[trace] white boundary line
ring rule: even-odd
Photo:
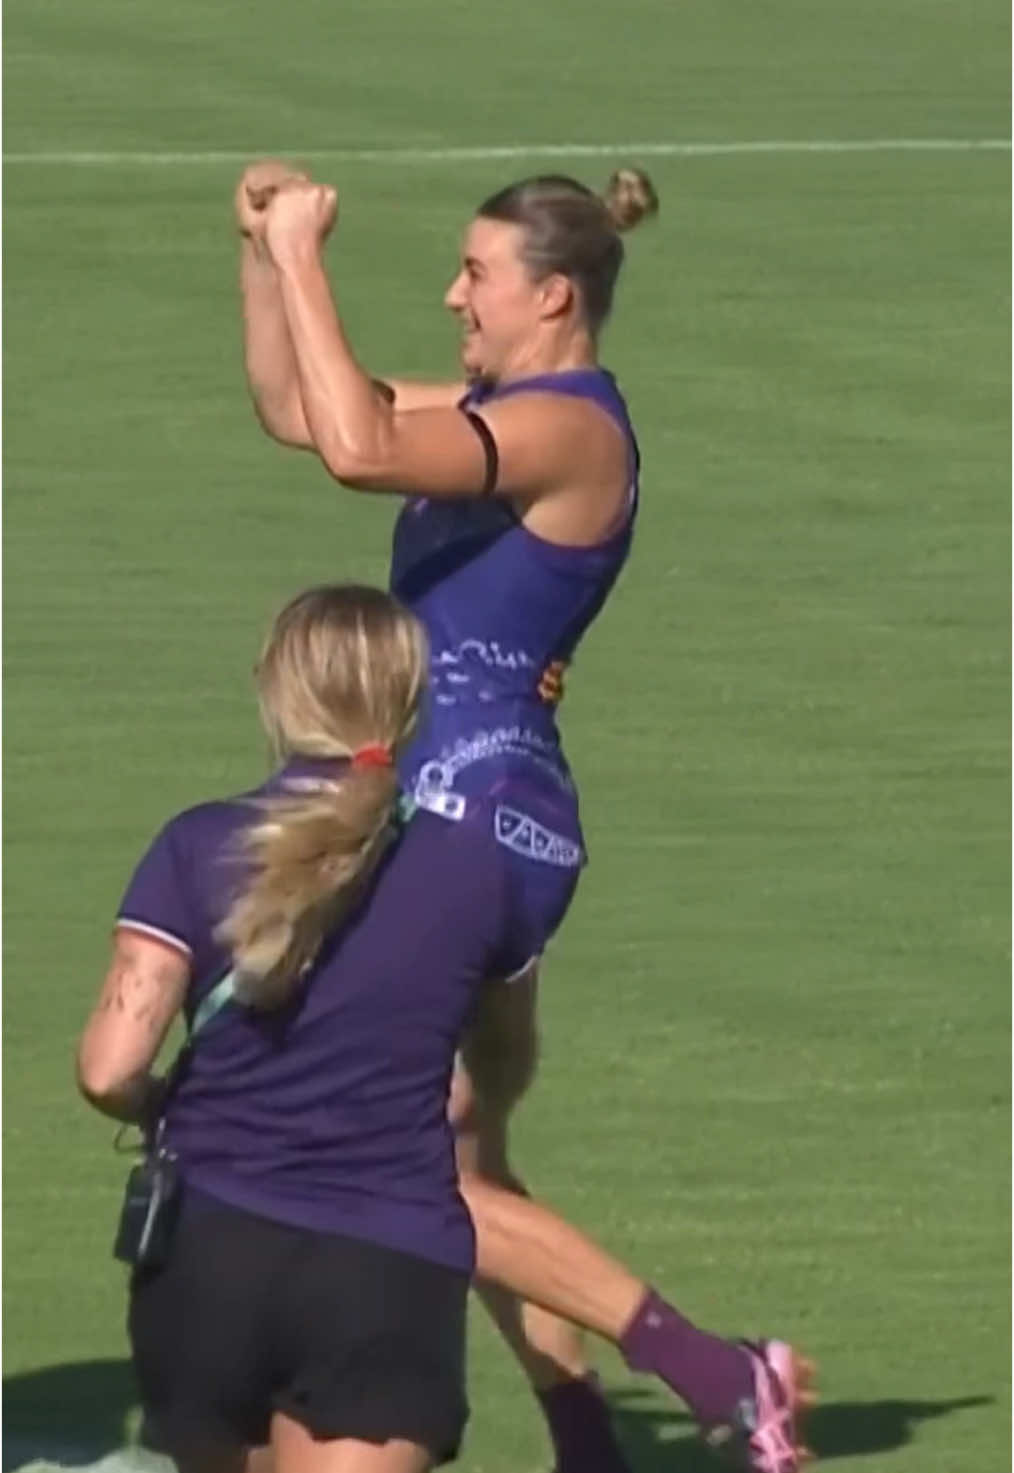
[[[375,164],[446,163],[537,158],[602,157],[621,155],[627,157],[700,157],[734,155],[816,154],[820,155],[907,152],[944,152],[1011,151],[1010,138],[882,138],[864,139],[717,141],[708,142],[648,141],[621,143],[517,143],[481,146],[286,149],[274,151],[295,159]],[[227,149],[194,151],[108,151],[8,152],[1,155],[5,165],[101,167],[234,165],[273,151]]]

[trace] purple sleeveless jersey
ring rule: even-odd
[[[544,375],[496,386],[476,385],[466,396],[461,406],[478,408],[517,393],[545,392],[590,400],[618,423],[629,443],[630,480],[628,514],[616,533],[595,547],[563,547],[528,532],[502,498],[448,500],[413,498],[403,508],[394,531],[390,588],[424,622],[431,645],[431,687],[427,717],[401,768],[408,787],[488,794],[497,778],[514,773],[573,794],[572,785],[561,747],[553,708],[538,692],[545,672],[555,664],[566,665],[605,601],[629,554],[637,503],[638,451],[625,403],[612,376],[600,368]]]
[[[195,1192],[286,1224],[365,1239],[469,1272],[475,1259],[472,1226],[459,1191],[446,1105],[455,1049],[482,981],[518,969],[534,949],[508,873],[497,860],[490,805],[476,802],[458,823],[418,810],[388,855],[365,902],[323,951],[288,1007],[261,1014],[232,1002],[200,1032],[167,1110],[167,1143],[178,1153],[183,1179]],[[193,972],[184,1011],[191,1018],[202,997],[232,966],[214,933],[238,882],[235,838],[255,814],[248,799],[301,787],[334,772],[334,764],[303,759],[291,762],[254,795],[190,808],[167,824],[141,861],[118,910],[119,924],[162,939],[188,956]]]

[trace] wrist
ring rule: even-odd
[[[277,270],[280,274],[289,278],[294,278],[322,268],[319,246],[316,241],[297,240],[292,242],[287,242],[279,248],[272,249],[271,256]]]
[[[263,236],[256,236],[249,232],[240,230],[241,252],[245,259],[266,270],[273,269],[273,261]]]

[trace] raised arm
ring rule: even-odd
[[[294,184],[279,191],[268,210],[264,237],[276,266],[298,374],[304,414],[313,443],[329,472],[345,485],[364,490],[455,497],[502,494],[526,505],[545,501],[543,532],[562,540],[594,538],[613,521],[626,483],[626,450],[618,430],[593,405],[546,394],[518,395],[483,408],[479,416],[459,412],[455,395],[436,407],[404,410],[393,396],[377,395],[375,383],[357,361],[343,328],[321,258],[321,247],[335,219],[335,191],[318,185]]]
[[[109,1117],[129,1123],[148,1123],[161,1098],[161,1082],[150,1073],[152,1065],[172,1023],[182,1006],[190,974],[190,960],[182,951],[146,935],[120,927],[115,934],[112,959],[96,1005],[82,1035],[76,1059],[79,1088],[91,1104]]]
[[[280,443],[309,449],[314,445],[302,406],[296,359],[283,304],[279,277],[263,239],[267,206],[282,185],[291,180],[308,180],[306,175],[279,161],[265,160],[247,167],[238,184],[234,201],[237,224],[241,238],[239,275],[244,327],[244,359],[247,378],[257,416],[265,431]],[[422,382],[390,378],[373,382],[375,389],[400,411],[454,406],[466,391],[463,382]]]
[[[430,409],[454,409],[466,393],[467,386],[464,381],[427,382],[386,377],[382,380],[374,380],[375,387],[380,391],[395,410],[401,412],[413,412]]]
[[[263,231],[266,209],[278,188],[288,180],[306,177],[281,161],[265,160],[247,167],[239,181],[234,199],[236,222],[241,236],[239,274],[243,318],[245,370],[256,414],[267,434],[284,444],[307,448],[313,446],[301,403],[297,367],[284,309],[277,273],[264,242]]]
[[[277,274],[273,265],[255,241],[243,240],[241,247],[240,276],[244,330],[244,358],[247,380],[257,417],[266,433],[284,445],[310,449],[313,443],[303,411],[295,358],[288,330]]]

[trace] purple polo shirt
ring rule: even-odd
[[[457,1186],[453,1139],[445,1114],[455,1050],[483,980],[516,972],[538,947],[525,924],[488,804],[478,799],[454,820],[420,808],[387,855],[365,901],[323,949],[314,967],[282,1010],[259,1013],[231,1001],[199,1034],[168,1108],[166,1134],[188,1185],[211,1197],[283,1223],[366,1239],[469,1272],[474,1266],[474,1231]],[[162,939],[188,955],[193,971],[184,1010],[189,1018],[203,995],[231,968],[231,960],[213,936],[237,884],[236,836],[254,815],[248,799],[335,774],[334,762],[295,760],[253,795],[189,809],[166,825],[139,864],[119,910],[119,924]]]

